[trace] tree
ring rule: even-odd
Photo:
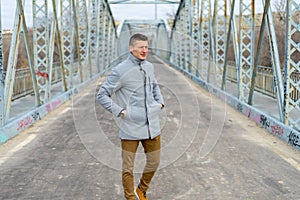
[[[286,0],[279,0],[277,1],[272,1],[272,4],[275,12],[277,13],[279,22],[283,22],[284,23],[286,19],[286,11],[285,13],[286,7]]]

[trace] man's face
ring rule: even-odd
[[[130,46],[130,52],[137,58],[141,60],[145,60],[147,56],[149,50],[148,49],[148,42],[146,41],[141,41],[137,40],[139,41],[135,41],[133,46]]]

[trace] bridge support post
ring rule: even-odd
[[[299,78],[291,78],[295,75],[299,76],[300,70],[300,65],[299,58],[300,48],[299,41],[296,39],[299,38],[300,27],[300,23],[298,15],[300,11],[300,3],[295,0],[289,0],[286,6],[286,13],[287,17],[286,28],[286,43],[285,60],[284,93],[284,112],[285,124],[289,125],[296,128],[300,129],[300,118],[294,118],[290,117],[293,112],[300,113],[300,101],[299,97],[293,97],[293,94],[300,93],[300,82]]]

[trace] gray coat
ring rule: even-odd
[[[127,59],[112,69],[112,70],[105,81],[100,88],[96,98],[101,105],[116,116],[120,118],[119,131],[119,137],[122,139],[137,140],[154,138],[160,134],[160,128],[159,115],[161,108],[161,104],[164,105],[163,97],[162,96],[154,74],[154,69],[152,64],[147,61],[141,61],[131,54]],[[123,110],[126,110],[126,117],[124,118],[119,116]],[[111,98],[112,94],[116,94],[116,103]]]

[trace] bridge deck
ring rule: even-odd
[[[166,101],[166,109],[161,113],[162,123],[162,154],[161,165],[153,181],[149,193],[149,199],[161,200],[178,199],[186,200],[193,199],[300,199],[299,187],[300,183],[300,152],[295,150],[279,139],[271,135],[234,109],[228,106],[170,67],[155,59],[151,58],[155,65],[157,77]],[[30,128],[4,144],[0,146],[0,199],[123,199],[120,167],[120,146],[117,134],[117,120],[94,101],[98,83],[94,82],[82,92]],[[140,148],[136,163],[136,182],[143,166],[144,158]]]

